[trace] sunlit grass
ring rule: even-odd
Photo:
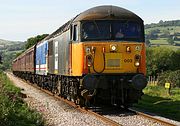
[[[150,112],[158,114],[158,115],[173,119],[179,121],[180,121],[180,88],[177,88],[171,89],[170,94],[168,94],[168,90],[163,87],[159,86],[147,86],[143,91],[145,95],[143,95],[141,100],[139,100],[138,104],[135,104],[134,106],[140,109]]]
[[[9,80],[5,74],[0,73],[0,126],[43,126],[44,124],[41,115],[34,111],[29,109],[27,105],[23,102],[22,98],[19,97],[20,91],[20,89],[14,86],[10,80]]]
[[[158,39],[156,40],[150,40],[151,44],[168,44],[167,39]]]

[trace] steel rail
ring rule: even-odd
[[[64,102],[76,109],[80,111],[81,112],[91,115],[92,115],[98,118],[102,121],[112,126],[122,126],[122,125],[108,118],[104,117],[104,116],[97,113],[93,111],[88,109],[82,108],[74,103],[74,102],[68,100],[63,98],[63,97],[58,96],[55,94],[53,94],[53,93],[38,86],[36,85],[38,84],[33,84],[22,79],[18,77],[17,78],[30,85],[31,86],[32,86],[37,89],[42,91],[47,94],[53,97],[54,98],[55,98]],[[166,126],[176,126],[176,125],[171,123],[164,120],[162,120],[153,116],[139,111],[132,108],[128,108],[128,110],[136,114],[145,118],[147,118],[153,121],[158,122]],[[17,77],[10,73],[7,73],[13,75],[15,77]]]
[[[32,86],[50,95],[57,99],[62,101],[73,107],[81,112],[91,115],[92,115],[98,118],[104,122],[112,126],[122,126],[122,125],[114,121],[99,114],[97,114],[97,113],[87,109],[83,108],[82,108],[71,101],[68,100],[54,94],[49,91],[46,90],[41,88],[36,85],[32,85],[31,83]]]
[[[128,108],[129,111],[136,113],[136,114],[149,119],[153,121],[159,122],[160,123],[166,126],[176,126],[176,125],[171,123],[164,120],[162,120],[153,116],[152,115],[141,112],[132,108]]]
[[[7,74],[10,74],[24,82],[33,87],[53,97],[53,98],[57,98],[55,99],[60,100],[66,103],[76,109],[80,111],[81,112],[91,115],[95,116],[96,117],[101,120],[101,121],[106,123],[107,124],[111,126],[122,126],[122,125],[114,121],[99,114],[90,110],[83,108],[82,108],[74,103],[75,102],[69,101],[68,100],[56,95],[49,91],[42,88],[38,86],[36,85],[38,84],[33,84],[18,77],[17,77],[10,73]]]

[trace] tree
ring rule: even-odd
[[[11,66],[12,62],[16,55],[16,53],[12,52],[4,52],[2,53],[3,61],[2,59],[2,64],[0,64],[0,70],[4,71],[11,68]]]
[[[159,24],[163,24],[163,20],[161,20],[160,19]]]
[[[147,39],[157,39],[158,37],[158,33],[161,31],[159,29],[155,29],[150,31],[149,32],[146,36]]]
[[[2,64],[2,58],[0,54],[0,64]]]
[[[161,73],[158,77],[158,81],[159,79],[158,84],[158,85],[165,86],[163,85],[167,82],[171,83],[171,86],[174,87],[179,87],[180,89],[180,70],[175,70],[177,71],[168,71]]]
[[[171,45],[175,44],[174,43],[174,41],[170,36],[167,40],[167,42]]]
[[[172,64],[171,65],[171,70],[174,70],[172,71],[176,70],[180,70],[180,50],[177,50],[176,52],[175,50],[171,57]]]
[[[147,47],[148,45],[148,48],[151,44],[149,39],[146,39],[145,41]]]
[[[164,30],[163,33],[165,37],[170,37],[170,32],[168,30]]]
[[[25,48],[26,49],[30,48],[32,46],[42,40],[46,37],[48,36],[48,34],[45,34],[41,35],[37,35],[36,37],[32,37],[28,39],[26,43]]]
[[[146,65],[147,63],[147,74],[150,75],[157,76],[157,74],[162,72],[163,71],[172,70],[176,69],[174,67],[178,68],[179,67],[179,63],[173,60],[174,57],[178,58],[178,55],[175,55],[176,52],[174,50],[167,48],[157,47],[155,48],[147,48],[147,52],[146,53],[147,57],[146,61],[147,59]]]

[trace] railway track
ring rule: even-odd
[[[86,108],[82,108],[74,103],[56,95],[52,93],[51,92],[41,88],[34,84],[30,84],[30,83],[25,81],[21,79],[23,81],[29,84],[37,89],[42,91],[52,96],[58,100],[60,100],[66,103],[80,111],[87,114],[92,115],[96,117],[107,124],[113,126],[120,126],[124,125],[119,122],[108,117],[109,115],[115,117],[121,118],[122,117],[117,114],[122,113],[129,113],[126,115],[131,115],[131,116],[135,115],[140,116],[144,118],[160,124],[160,125],[171,126],[176,126],[176,125],[171,123],[164,120],[159,119],[154,117],[154,116],[147,114],[144,113],[131,108],[127,110],[120,108],[106,108],[96,107]],[[9,73],[7,74],[11,74],[13,77],[13,74]]]
[[[146,118],[150,119],[154,121],[159,122],[164,125],[169,126],[176,126],[176,125],[171,123],[167,121],[162,120],[155,117],[153,116],[155,115],[150,115],[139,111],[131,108],[127,109],[135,113],[136,113],[136,114]]]
[[[109,125],[114,126],[122,126],[122,125],[114,121],[99,114],[91,110],[84,108],[85,107],[82,108],[74,103],[70,101],[68,101],[68,100],[54,94],[49,91],[46,90],[41,88],[36,85],[32,85],[31,83],[32,86],[48,94],[53,96],[55,98],[59,100],[63,101],[73,107],[84,113],[92,115],[98,118]]]

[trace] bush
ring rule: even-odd
[[[174,52],[174,51],[168,48],[157,47],[155,48],[148,48],[146,53],[147,57],[147,74],[150,75],[157,76],[157,73],[161,73],[163,71],[170,70],[172,65],[170,64],[172,64],[172,60],[171,57]]]
[[[4,74],[0,73],[0,126],[40,126],[44,125],[43,122],[42,118],[39,113],[36,112],[32,110],[30,110],[26,104],[24,104],[23,100],[19,97],[20,89],[12,85],[12,83]]]
[[[174,40],[172,38],[168,38],[167,41],[170,45],[173,45],[174,44]]]
[[[174,87],[179,87],[180,89],[180,70],[175,70],[177,71],[170,71],[161,73],[159,77],[158,75],[158,81],[159,79],[158,84],[158,85],[165,86],[163,85],[167,82],[171,83],[171,86]]]
[[[161,47],[157,47],[153,48],[147,48],[146,52],[147,58],[146,65],[147,63],[147,75],[150,76],[157,76],[157,74],[162,72],[170,70],[171,71],[179,70],[180,68],[180,63],[179,65],[180,59],[180,50],[175,51],[169,48]]]

